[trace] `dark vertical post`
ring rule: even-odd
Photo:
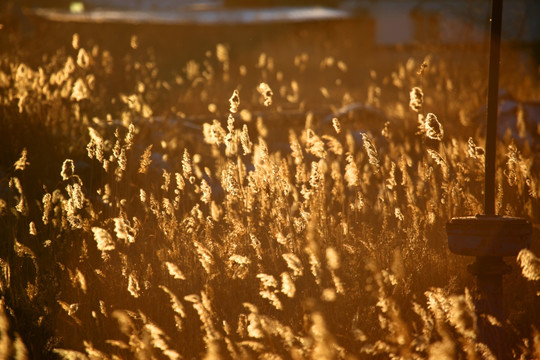
[[[492,0],[491,25],[489,64],[486,147],[484,192],[485,190],[484,207],[485,216],[496,216],[495,195],[496,187],[495,183],[496,171],[496,149],[497,131],[500,48],[502,24],[502,14],[503,0]],[[478,256],[471,269],[477,278],[477,313],[481,316],[493,315],[500,323],[504,323],[502,288],[502,276],[508,269],[501,256]],[[498,359],[509,359],[503,328],[491,325],[486,319],[481,317],[479,321],[479,340],[487,344]]]
[[[502,10],[503,0],[492,0],[491,32],[490,45],[489,70],[488,106],[487,117],[486,146],[485,173],[485,180],[484,189],[485,193],[484,204],[484,210],[486,215],[495,215],[495,170],[496,150],[498,103],[498,89],[499,71],[502,18]]]
[[[488,104],[486,142],[484,215],[478,215],[474,217],[454,218],[447,224],[447,229],[449,245],[452,252],[463,255],[476,255],[476,262],[468,266],[469,271],[476,276],[476,308],[478,332],[478,340],[487,345],[495,357],[502,360],[512,359],[512,355],[508,346],[504,326],[505,320],[503,302],[503,275],[510,271],[510,266],[503,261],[503,256],[516,256],[519,250],[530,245],[532,230],[531,224],[524,219],[498,216],[495,210],[495,176],[498,105],[498,89],[503,0],[492,0],[491,29],[489,67]],[[494,325],[490,320],[496,320]]]
[[[477,256],[476,262],[467,267],[469,271],[476,276],[476,311],[478,318],[477,322],[478,330],[478,340],[488,346],[496,358],[500,360],[504,360],[511,359],[505,333],[504,326],[505,321],[503,301],[503,275],[509,273],[511,269],[503,260],[502,256]],[[493,325],[489,319],[490,315],[499,323]]]

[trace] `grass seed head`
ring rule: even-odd
[[[264,106],[269,107],[272,103],[272,99],[273,93],[270,87],[267,83],[262,82],[257,86],[257,90],[263,97],[263,102]]]
[[[240,99],[238,90],[235,89],[230,99],[229,98],[230,107],[229,111],[232,113],[237,113],[240,103]]]
[[[339,134],[341,131],[341,125],[339,121],[339,119],[334,117],[332,120],[332,124],[337,134]]]
[[[422,111],[424,97],[422,89],[418,87],[413,87],[410,92],[410,99],[409,106],[413,111],[418,112]]]
[[[527,249],[524,249],[519,252],[517,259],[518,262],[521,267],[523,276],[527,279],[532,281],[536,281],[540,280],[540,259],[531,251]]]
[[[21,170],[21,171],[25,169],[27,165],[31,165],[30,164],[27,160],[27,154],[28,156],[27,150],[28,149],[24,148],[21,153],[21,155],[19,159],[14,163],[15,170]]]
[[[371,139],[366,133],[362,133],[362,141],[366,152],[368,156],[369,163],[374,166],[375,166],[377,172],[380,167],[380,164],[377,151]]]
[[[90,61],[89,56],[84,48],[80,48],[77,57],[77,61],[76,61],[78,66],[84,69],[87,69],[89,65]]]
[[[115,249],[115,244],[111,236],[108,231],[102,228],[98,227],[92,227],[91,229],[93,233],[94,237],[94,239],[96,242],[98,250],[103,251],[111,251]]]
[[[424,124],[425,128],[425,133],[427,137],[431,139],[440,141],[443,139],[444,133],[443,128],[441,124],[433,113],[428,113],[425,120]]]
[[[73,160],[69,159],[66,159],[63,163],[61,172],[61,176],[64,181],[65,181],[71,178],[74,174],[74,164]]]

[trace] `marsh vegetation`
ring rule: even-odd
[[[420,54],[364,69],[329,52],[280,54],[275,46],[243,58],[227,44],[217,44],[181,64],[176,72],[160,69],[155,55],[133,36],[122,59],[84,37],[74,34],[72,40],[46,55],[12,50],[0,53],[0,239],[0,353],[6,358],[135,359],[253,359],[490,358],[490,350],[476,339],[473,278],[465,269],[470,260],[449,253],[444,225],[451,217],[479,214],[483,208],[484,131],[481,112],[486,92],[485,60],[457,62],[442,53]],[[516,138],[510,130],[497,144],[497,213],[531,219],[534,229],[532,251],[523,251],[504,282],[507,320],[503,325],[515,359],[540,358],[540,297],[538,239],[540,212],[539,129],[531,125],[522,109]],[[504,68],[500,80],[518,102],[540,98],[537,75]]]

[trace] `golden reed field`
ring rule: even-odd
[[[315,29],[276,28],[249,44],[231,29],[216,41],[184,33],[175,38],[175,29],[35,24],[36,37],[28,39],[3,27],[0,36],[0,359],[494,359],[491,349],[477,339],[474,278],[465,268],[474,260],[449,252],[445,227],[450,218],[483,213],[485,107],[487,90],[487,47],[420,47],[413,49],[375,49],[355,44],[355,36],[335,25],[326,37]],[[504,277],[505,322],[494,324],[504,331],[511,359],[540,359],[540,129],[528,119],[525,105],[540,98],[539,68],[519,67],[513,48],[503,47],[500,85],[516,105],[516,125],[500,135],[497,144],[496,202],[497,214],[525,217],[533,223],[532,247],[507,260],[514,270]]]

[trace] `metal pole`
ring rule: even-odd
[[[500,53],[500,48],[502,21],[502,12],[503,0],[492,0],[491,32],[490,45],[488,98],[486,144],[485,173],[485,182],[484,186],[485,196],[484,210],[486,215],[495,215],[495,171],[496,149],[497,130],[498,96],[499,71]]]
[[[478,256],[475,263],[471,264],[467,270],[476,276],[476,297],[475,305],[478,318],[477,322],[478,330],[478,340],[489,347],[496,359],[503,360],[511,359],[507,342],[504,326],[505,320],[503,298],[503,275],[511,272],[511,267],[503,261],[503,258],[499,256]],[[492,316],[499,324],[492,324],[488,316]]]
[[[532,230],[531,224],[526,219],[497,216],[495,209],[495,175],[498,102],[498,89],[503,0],[492,0],[491,32],[490,45],[487,125],[486,140],[484,215],[478,215],[474,217],[454,218],[447,224],[449,246],[452,252],[463,255],[476,255],[476,262],[468,266],[469,271],[476,276],[476,311],[478,318],[478,340],[487,345],[497,359],[505,360],[513,358],[507,343],[504,325],[505,321],[503,302],[503,275],[510,271],[510,266],[503,261],[503,256],[516,256],[519,250],[530,245]],[[490,319],[495,320],[495,324],[491,323]]]
[[[498,359],[509,359],[508,349],[503,328],[499,326],[492,326],[483,316],[492,315],[500,322],[504,324],[502,280],[503,274],[509,271],[508,265],[504,263],[503,258],[498,256],[477,256],[476,261],[469,270],[477,276],[477,298],[476,308],[477,314],[481,316],[479,320],[479,340],[487,344]],[[495,180],[498,102],[499,74],[503,0],[492,0],[491,27],[489,65],[486,143],[485,174],[484,192],[485,190],[484,207],[485,216],[496,216],[495,195],[496,187]]]

